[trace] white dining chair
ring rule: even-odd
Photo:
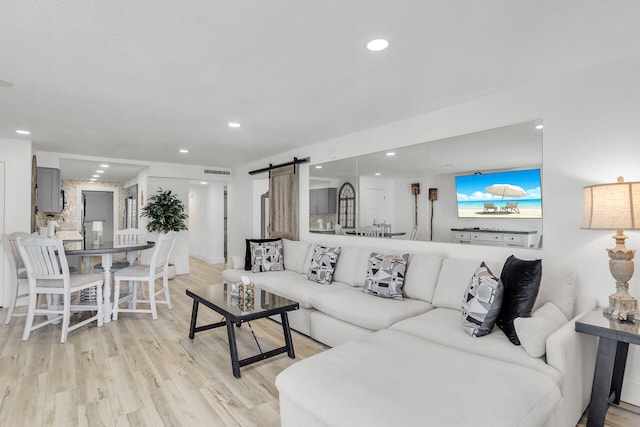
[[[381,237],[382,235],[382,231],[379,227],[375,226],[363,226],[361,230],[361,235],[368,237]]]
[[[16,240],[20,237],[29,237],[31,234],[24,232],[16,232],[9,234],[2,234],[2,242],[5,254],[7,258],[9,267],[10,295],[8,310],[4,323],[6,325],[10,323],[12,317],[26,316],[26,313],[16,313],[15,308],[18,300],[29,297],[28,288],[27,274],[20,255]],[[20,287],[24,289],[20,294]]]
[[[99,328],[103,325],[103,314],[102,309],[103,297],[103,276],[99,274],[70,274],[62,240],[39,237],[32,237],[24,238],[20,237],[16,241],[27,272],[29,287],[29,299],[27,315],[22,340],[25,341],[30,337],[30,332],[46,325],[62,321],[61,343],[65,343],[69,332],[96,320]],[[71,299],[72,294],[87,289],[95,289],[96,299],[94,303],[72,304]],[[51,295],[57,295],[62,297],[62,306],[58,303],[41,307],[37,305],[38,298],[40,294]],[[95,315],[74,324],[70,326],[71,312],[92,311]],[[34,317],[41,315],[47,316],[47,320],[34,325]]]
[[[138,264],[128,267],[115,272],[114,277],[115,284],[114,289],[114,306],[112,316],[114,321],[118,319],[119,312],[151,313],[153,320],[157,320],[157,311],[156,304],[167,304],[168,308],[172,309],[170,294],[168,283],[168,273],[169,259],[174,246],[177,235],[173,230],[165,234],[160,234],[158,240],[155,245],[153,254],[149,265]],[[137,282],[148,282],[148,299],[142,300],[137,300]],[[120,298],[120,285],[122,281],[132,282],[133,285],[128,296]],[[163,287],[158,291],[155,290],[155,279],[162,278]],[[137,308],[138,303],[148,304],[150,308]],[[164,300],[157,300],[156,298],[160,293],[164,293]],[[127,308],[120,308],[120,304],[127,302]]]

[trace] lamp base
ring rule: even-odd
[[[628,293],[628,283],[617,283],[617,292],[609,296],[609,306],[603,309],[604,313],[609,315],[613,318],[621,320],[634,321],[635,317],[639,315],[637,299]]]

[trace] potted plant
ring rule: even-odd
[[[179,231],[188,229],[185,222],[188,217],[185,212],[184,203],[170,190],[163,190],[159,188],[157,193],[150,197],[146,205],[142,209],[141,216],[150,218],[146,229],[150,232],[154,232],[165,233],[171,231]],[[169,278],[175,277],[175,266],[169,264]]]

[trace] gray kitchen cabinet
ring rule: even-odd
[[[315,213],[320,214],[329,213],[334,215],[337,211],[337,188],[322,188],[318,189],[314,189],[310,190],[309,205],[309,210],[311,214]]]
[[[39,212],[52,213],[60,213],[63,209],[63,203],[61,189],[60,170],[55,168],[38,167],[36,174],[37,198],[37,209]]]

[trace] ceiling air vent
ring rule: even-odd
[[[231,175],[231,171],[226,170],[208,169],[204,169],[204,173],[206,174],[223,175],[229,176]]]

